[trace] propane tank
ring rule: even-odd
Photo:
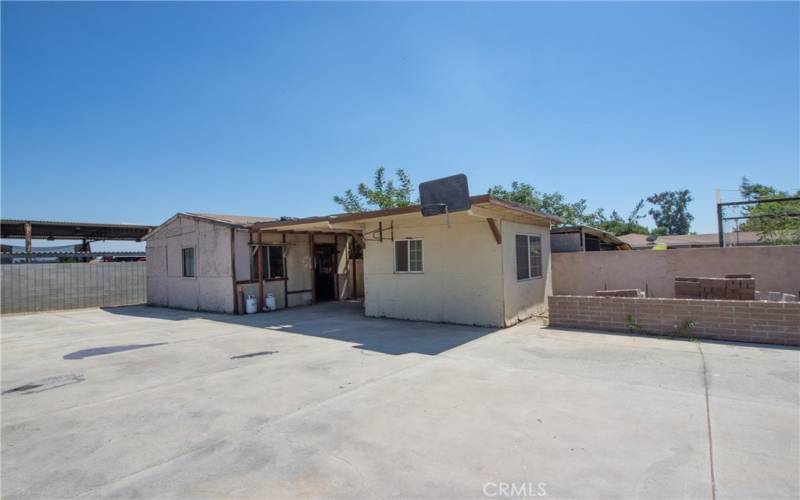
[[[246,314],[252,314],[257,312],[257,301],[254,295],[248,295],[245,302],[245,306]]]
[[[275,297],[272,293],[268,293],[266,296],[265,301],[265,305],[267,310],[269,311],[273,311],[277,309],[276,301]]]

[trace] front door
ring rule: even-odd
[[[336,288],[335,276],[336,270],[336,246],[332,244],[317,244],[314,248],[315,280],[316,298],[317,302],[335,300],[336,296],[335,288]]]

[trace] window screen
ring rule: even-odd
[[[530,258],[530,277],[542,277],[541,240],[540,236],[529,236]]]
[[[528,235],[516,235],[516,252],[517,274],[517,280],[528,279],[530,276],[528,242]]]
[[[263,275],[264,279],[285,278],[283,252],[282,247],[278,245],[264,245],[262,252],[262,257]],[[258,280],[258,251],[252,255],[251,264],[251,280]]]
[[[422,272],[423,268],[422,241],[420,240],[409,240],[409,271],[414,272]]]
[[[266,257],[268,260],[268,267],[264,268],[269,271],[264,274],[269,278],[284,278],[284,267],[282,247],[276,245],[267,247]]]
[[[423,272],[423,255],[422,240],[401,240],[395,242],[395,272],[401,273],[404,272]]]
[[[182,248],[182,273],[183,277],[195,277],[195,269],[194,248]]]
[[[517,280],[523,280],[542,276],[542,264],[541,237],[534,235],[522,235],[518,234],[515,241],[516,245],[516,254]]]
[[[407,239],[402,241],[395,241],[395,272],[408,272],[409,268],[408,267],[408,243]]]

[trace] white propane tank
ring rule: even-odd
[[[268,293],[266,296],[265,301],[265,305],[268,311],[272,311],[276,310],[277,306],[276,305],[276,301],[275,297],[272,293]]]
[[[246,314],[252,314],[257,312],[257,301],[254,295],[248,295],[245,302],[245,306]]]

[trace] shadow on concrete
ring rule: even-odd
[[[172,321],[201,319],[276,331],[341,341],[353,344],[354,348],[394,355],[413,353],[429,355],[436,355],[477,339],[497,330],[488,328],[380,318],[365,317],[359,301],[344,301],[319,304],[250,315],[238,315],[185,311],[149,306],[123,306],[102,308],[113,314]]]
[[[169,344],[166,341],[161,343],[139,344],[112,346],[101,347],[85,349],[73,352],[63,356],[63,359],[70,360],[78,360],[90,357],[110,354],[127,351],[163,345]]]

